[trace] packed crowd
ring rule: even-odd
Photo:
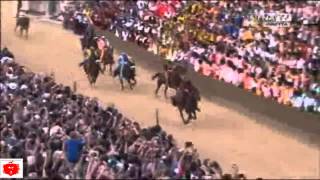
[[[187,1],[180,0],[161,1],[100,1],[106,7],[117,7],[113,12],[117,15],[111,19],[110,29],[118,37],[125,41],[134,41],[151,51],[160,55],[164,55],[168,60],[186,62],[192,65],[196,71],[202,74],[234,85],[243,88],[260,96],[272,99],[281,104],[295,107],[304,111],[315,112],[320,112],[320,33],[318,24],[320,19],[320,3],[316,2],[284,1],[279,2],[271,1]],[[292,15],[292,23],[289,27],[264,26],[256,17],[267,13],[288,13]]]
[[[35,74],[26,70],[15,62],[13,54],[7,49],[3,49],[0,54],[0,119],[1,139],[0,158],[24,158],[24,178],[36,178],[45,177],[59,179],[83,178],[88,179],[152,179],[156,178],[167,179],[177,178],[210,179],[245,179],[244,175],[239,173],[237,165],[232,166],[233,172],[226,174],[217,162],[209,159],[201,161],[198,152],[191,142],[186,142],[184,148],[179,149],[172,135],[168,134],[158,125],[148,128],[143,128],[136,122],[131,121],[112,106],[103,107],[97,99],[84,96],[73,91],[70,87],[55,83],[53,75]]]

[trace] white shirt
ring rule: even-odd
[[[140,8],[140,10],[145,8],[148,2],[143,0],[138,0],[136,3],[136,4],[138,8],[139,10]]]
[[[306,97],[304,99],[304,108],[306,108],[310,106],[316,106],[316,102],[314,98]]]
[[[17,89],[18,85],[17,83],[8,83],[7,86],[8,87],[12,90],[13,90]]]
[[[271,36],[273,38],[270,38],[270,41],[268,46],[269,48],[276,47],[278,43],[274,38],[275,37]]]
[[[50,129],[50,136],[51,136],[55,134],[60,131],[61,132],[63,132],[63,129],[59,126],[56,125],[54,126]]]
[[[144,26],[144,31],[145,33],[149,33],[151,29],[151,27],[146,26],[145,28]]]
[[[2,57],[0,60],[1,65],[2,63],[11,62],[13,61],[13,59],[9,57]]]
[[[130,20],[128,21],[123,25],[126,27],[132,27],[134,23],[134,21]]]
[[[296,68],[299,69],[303,69],[305,64],[305,60],[301,58],[297,61],[296,66]]]
[[[255,39],[257,40],[261,40],[262,37],[261,36],[260,32],[258,32],[254,34]]]

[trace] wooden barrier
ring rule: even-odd
[[[75,80],[73,83],[73,91],[76,92],[77,92],[77,82]]]

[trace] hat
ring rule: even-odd
[[[39,118],[41,117],[37,114],[33,116],[35,117],[34,118],[37,120],[41,119]]]
[[[20,90],[23,90],[28,88],[28,86],[24,84],[22,86],[21,84]]]
[[[12,90],[13,90],[17,89],[18,85],[15,83],[8,83],[7,86]]]

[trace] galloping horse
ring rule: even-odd
[[[16,22],[15,33],[18,27],[20,27],[20,36],[24,35],[23,34],[23,31],[25,31],[25,37],[28,38],[28,34],[30,23],[30,18],[25,16],[21,17],[18,17]]]
[[[112,65],[114,64],[113,53],[113,48],[110,44],[108,47],[103,50],[104,52],[101,51],[99,52],[103,53],[101,64],[102,66],[102,72],[104,73],[106,69],[106,66],[109,65],[109,72],[111,76],[112,74]]]
[[[118,66],[116,70],[115,70],[113,75],[114,77],[119,76],[119,78],[121,86],[121,90],[124,90],[124,87],[123,80],[126,80],[128,83],[131,90],[132,90],[134,85],[136,85],[137,82],[135,78],[136,74],[135,67],[135,63],[134,63],[129,60],[127,64],[123,65],[123,68],[120,67],[121,65]],[[132,81],[134,82],[131,82]]]
[[[176,95],[171,97],[172,104],[178,108],[181,117],[185,125],[186,124],[190,122],[190,120],[194,119],[195,120],[197,118],[196,111],[201,111],[198,107],[198,101],[200,101],[201,100],[199,90],[193,86],[190,81],[183,81],[180,86],[176,91]],[[186,119],[184,116],[184,112],[186,112],[188,116]]]
[[[98,56],[92,53],[93,54],[90,54],[88,58],[88,62],[83,65],[84,70],[88,78],[90,85],[93,86],[95,84],[101,70],[99,63],[95,61],[98,59]]]

